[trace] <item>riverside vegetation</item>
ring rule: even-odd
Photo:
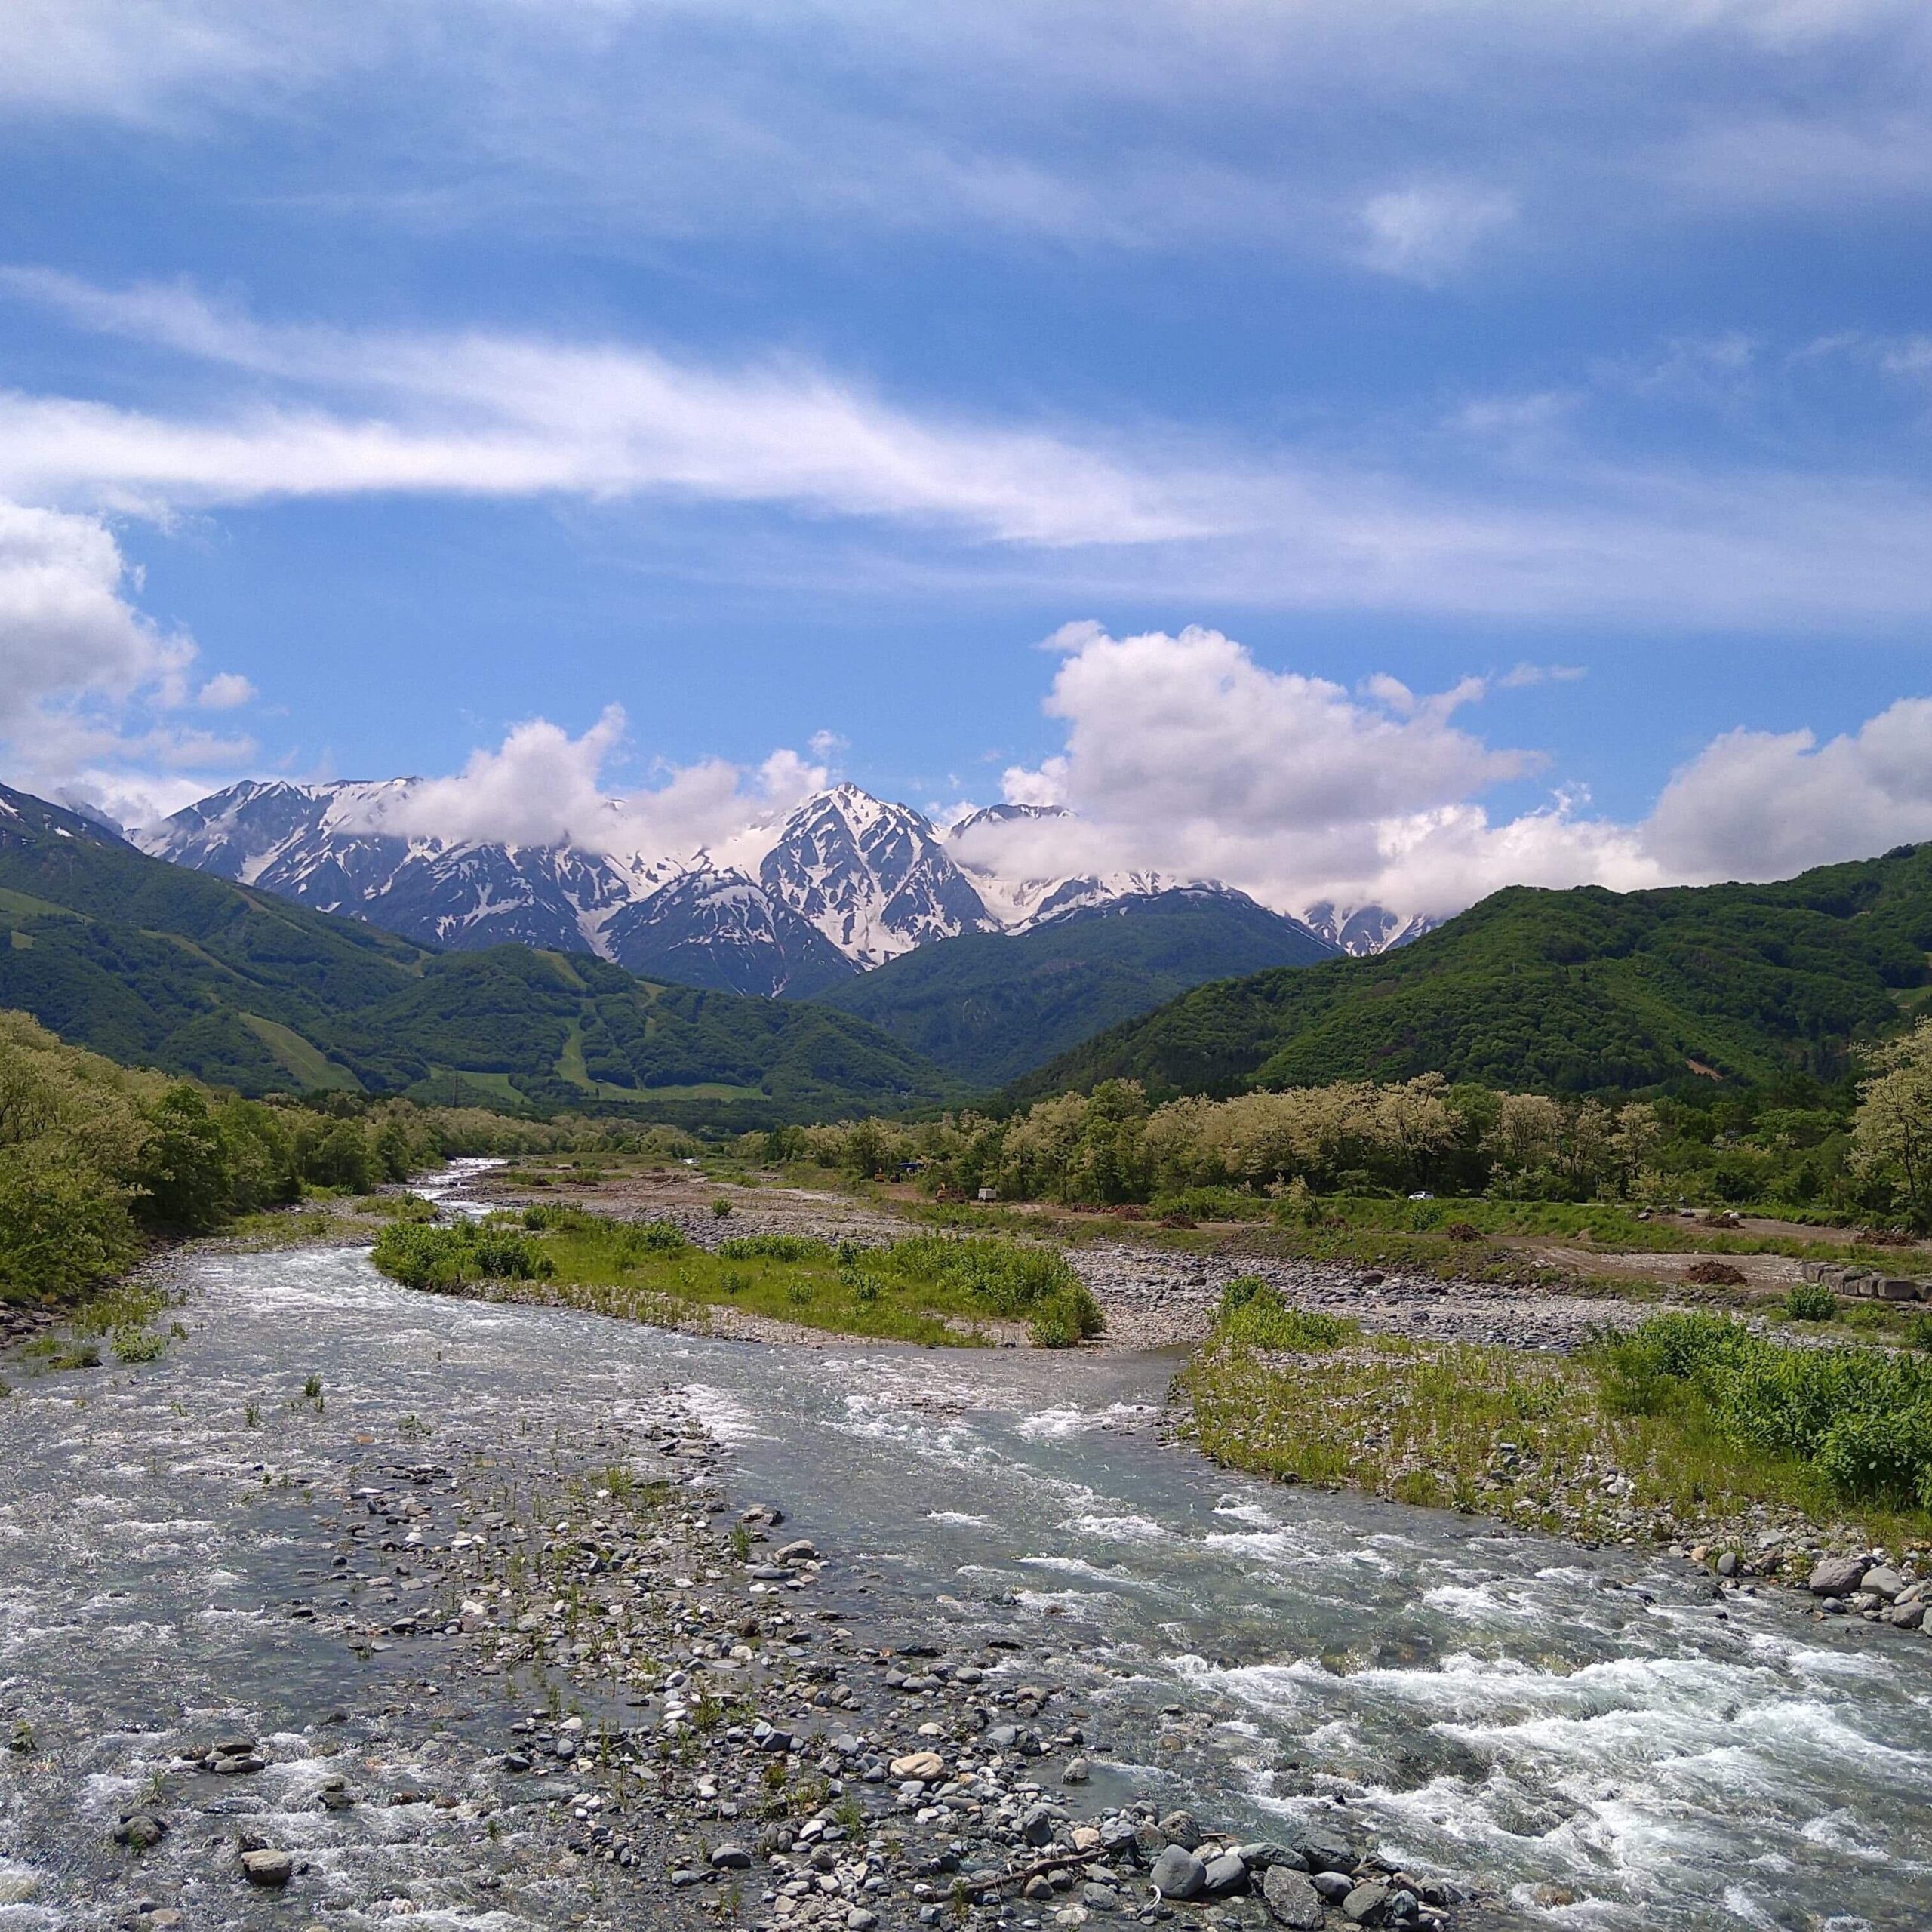
[[[727,1238],[707,1251],[669,1219],[626,1223],[570,1208],[541,1204],[475,1223],[436,1225],[399,1221],[383,1229],[372,1251],[377,1266],[406,1286],[444,1293],[542,1294],[600,1314],[672,1324],[695,1312],[726,1305],[775,1320],[844,1334],[939,1346],[978,1344],[990,1339],[986,1322],[1023,1322],[1036,1346],[1067,1348],[1100,1334],[1101,1313],[1091,1294],[1058,1251],[997,1238],[963,1238],[918,1235],[876,1247],[774,1233]]]
[[[1007,1116],[969,1112],[920,1122],[872,1118],[774,1131],[761,1137],[767,1159],[807,1159],[860,1178],[915,1172],[929,1189],[969,1198],[988,1188],[1003,1200],[1185,1210],[1192,1203],[1299,1218],[1309,1195],[1388,1198],[1420,1195],[1595,1208],[1666,1199],[1734,1207],[1765,1204],[1797,1218],[1877,1220],[1932,1228],[1932,1021],[1921,1020],[1908,1032],[1867,1049],[1868,1078],[1829,1088],[1806,1080],[1695,1102],[1669,1095],[1613,1100],[1497,1091],[1426,1073],[1398,1082],[1349,1080],[1214,1099],[1198,1094],[1155,1104],[1140,1082],[1122,1078],[1054,1096]]]
[[[1854,1346],[1801,1347],[1781,1344],[1737,1319],[1692,1312],[1663,1313],[1568,1355],[1367,1334],[1352,1320],[1294,1306],[1259,1277],[1229,1282],[1211,1336],[1181,1378],[1192,1433],[1204,1451],[1232,1466],[1297,1481],[1352,1484],[1399,1501],[1503,1514],[1520,1524],[1591,1537],[1705,1538],[1734,1544],[1770,1510],[1789,1522],[1829,1523],[1850,1511],[1866,1533],[1922,1541],[1932,1531],[1932,1365],[1923,1354]]]
[[[62,1042],[26,1014],[0,1012],[0,1309],[72,1309],[128,1269],[157,1238],[252,1228],[251,1218],[313,1195],[358,1196],[455,1155],[540,1152],[601,1135],[610,1145],[685,1144],[645,1129],[521,1121],[473,1109],[433,1109],[342,1094],[256,1102],[154,1072],[131,1069]]]

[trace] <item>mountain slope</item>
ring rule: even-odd
[[[1924,998],[1932,940],[1932,845],[1817,870],[1782,884],[1662,889],[1620,896],[1595,887],[1561,892],[1510,888],[1398,951],[1199,988],[1060,1057],[1015,1085],[1021,1099],[1118,1075],[1140,1078],[1156,1092],[1222,1092],[1350,1078],[1403,1078],[1426,1070],[1500,1087],[1572,1093],[1624,1091],[1715,1080],[1767,1080],[1796,1071],[1837,1077],[1852,1042],[1879,1033]]]
[[[871,968],[931,940],[996,928],[979,895],[947,854],[929,820],[907,807],[881,802],[851,784],[842,784],[804,801],[787,818],[777,841],[761,864],[759,881],[768,893],[815,925],[840,952],[861,968]]]
[[[602,935],[610,956],[629,970],[651,977],[764,997],[812,998],[860,970],[808,921],[741,873],[700,867],[679,875],[646,899],[623,907],[605,925]]]
[[[820,1009],[645,982],[601,960],[515,946],[441,955],[361,923],[312,912],[277,897],[151,858],[76,815],[0,786],[0,1006],[26,1010],[66,1038],[125,1061],[153,1065],[257,1093],[319,1084],[454,1093],[556,1106],[638,1105],[654,1117],[752,1121],[937,1100],[948,1090],[938,1072],[860,1019]]]
[[[989,1086],[1011,1079],[1103,1028],[1150,1009],[1191,986],[1274,966],[1303,967],[1334,957],[1335,949],[1300,926],[1226,888],[1171,889],[1078,910],[1019,934],[971,934],[929,944],[831,989],[823,1002],[871,1020],[902,1043],[961,1078]]]

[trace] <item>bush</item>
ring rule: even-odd
[[[1810,1467],[1847,1496],[1932,1503],[1932,1362],[1920,1356],[1866,1347],[1791,1348],[1755,1334],[1740,1321],[1687,1313],[1655,1318],[1625,1336],[1600,1340],[1595,1360],[1608,1404],[1617,1412],[1654,1414],[1691,1397],[1703,1402],[1721,1433],[1736,1445],[1789,1458]]]
[[[1359,1324],[1324,1312],[1291,1307],[1285,1303],[1278,1291],[1260,1276],[1236,1277],[1223,1288],[1219,1319],[1221,1332],[1230,1339],[1259,1348],[1300,1353],[1327,1352],[1359,1335]]]
[[[731,1202],[727,1198],[721,1197],[713,1200],[711,1211],[714,1217],[720,1219],[729,1217],[734,1211]]]
[[[1801,1283],[1794,1285],[1785,1295],[1783,1305],[1786,1313],[1793,1319],[1820,1322],[1833,1321],[1837,1313],[1837,1298],[1829,1287],[1817,1283]]]
[[[554,1272],[552,1262],[525,1235],[501,1227],[465,1223],[447,1226],[395,1223],[383,1229],[374,1245],[371,1258],[379,1269],[408,1287],[435,1291],[451,1290],[478,1279],[548,1279]]]

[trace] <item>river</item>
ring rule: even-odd
[[[774,1500],[832,1558],[827,1584],[853,1611],[952,1633],[1007,1629],[1079,1675],[1102,1792],[1152,1792],[1265,1831],[1317,1794],[1341,1794],[1379,1841],[1412,1868],[1484,1887],[1500,1900],[1487,1924],[1609,1927],[1916,1927],[1932,1915],[1926,1792],[1932,1771],[1932,1643],[1844,1621],[1820,1623],[1785,1596],[1715,1599],[1701,1572],[1628,1550],[1588,1552],[1470,1520],[1234,1478],[1161,1440],[1154,1426],[1174,1358],[875,1348],[793,1352],[675,1335],[555,1309],[477,1304],[411,1294],[378,1276],[361,1250],[197,1254],[184,1264],[186,1335],[155,1363],[23,1377],[0,1407],[0,1733],[25,1725],[33,1749],[0,1752],[0,1929],[117,1924],[133,1899],[109,1832],[183,1740],[237,1727],[266,1738],[346,1722],[358,1764],[445,1749],[497,1717],[469,1692],[441,1711],[398,1650],[357,1662],[327,1629],[285,1608],[326,1586],[325,1501],[398,1436],[444,1458],[497,1440],[583,1450],[669,1384],[729,1446],[733,1500]],[[369,1906],[330,1924],[387,1923],[411,1877],[439,1873],[444,1903],[415,1922],[511,1930],[528,1922],[463,1890],[466,1845],[455,1826],[391,1846],[365,1831]],[[333,1760],[313,1746],[235,1807],[312,1834],[314,1792]],[[207,1861],[206,1837],[181,1829],[155,1855],[177,1878]]]

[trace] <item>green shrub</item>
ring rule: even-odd
[[[731,1202],[727,1198],[721,1197],[713,1200],[711,1211],[714,1217],[720,1219],[729,1217],[734,1211]]]
[[[811,1237],[780,1234],[765,1234],[730,1238],[721,1242],[716,1251],[721,1257],[732,1260],[761,1259],[787,1263],[832,1260],[835,1253],[831,1245],[823,1240]]]
[[[1837,1299],[1831,1290],[1820,1283],[1799,1283],[1789,1288],[1783,1303],[1786,1314],[1794,1319],[1810,1321],[1830,1321],[1837,1314]]]
[[[1814,1470],[1847,1496],[1908,1502],[1932,1494],[1932,1363],[1921,1355],[1867,1347],[1792,1348],[1754,1334],[1743,1321],[1705,1314],[1658,1316],[1623,1337],[1601,1338],[1592,1354],[1608,1404],[1620,1414],[1657,1414],[1690,1398],[1703,1402],[1721,1432],[1735,1445],[1791,1459]]]
[[[1288,1306],[1276,1289],[1260,1276],[1236,1277],[1223,1288],[1219,1324],[1222,1333],[1229,1339],[1258,1348],[1300,1353],[1327,1352],[1360,1336],[1359,1324],[1326,1313]]]
[[[395,1223],[383,1229],[375,1243],[371,1257],[378,1269],[408,1287],[433,1291],[452,1289],[478,1279],[548,1279],[554,1272],[552,1260],[525,1235],[497,1226],[463,1223],[447,1226]]]

